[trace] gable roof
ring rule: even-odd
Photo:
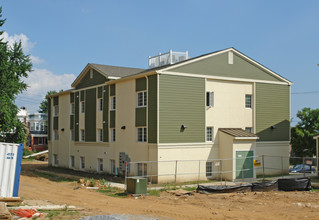
[[[109,79],[117,79],[128,76],[136,74],[141,72],[145,69],[133,68],[127,67],[123,67],[107,65],[98,64],[92,63],[88,63],[71,85],[72,87],[76,87],[76,86],[81,80],[90,68],[94,69],[102,75]]]
[[[258,137],[258,136],[252,133],[246,131],[240,128],[219,128],[218,130],[227,134],[236,138],[252,138],[257,139]]]
[[[236,54],[244,58],[252,64],[256,66],[266,72],[270,75],[280,80],[281,81],[285,82],[290,85],[292,85],[292,82],[278,74],[263,65],[249,57],[232,47],[226,49],[213,52],[205,54],[186,60],[173,64],[169,64],[164,66],[153,68],[155,69],[148,69],[150,70],[154,70],[161,72],[168,71],[171,69],[182,66],[204,59],[217,55],[227,52],[231,51]]]

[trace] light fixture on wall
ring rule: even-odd
[[[62,128],[61,131],[64,131],[64,128]]]
[[[126,126],[122,126],[121,129],[124,130],[126,129]]]
[[[276,129],[276,126],[271,126],[270,128],[273,130],[274,129]]]
[[[183,124],[184,125],[181,125],[180,131],[183,132],[187,127],[187,126]]]

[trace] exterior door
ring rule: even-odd
[[[253,178],[254,176],[254,163],[253,165],[254,157],[254,152],[252,151],[236,151],[236,179]]]

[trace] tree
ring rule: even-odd
[[[8,42],[4,42],[2,35],[4,31],[1,30],[0,33],[0,142],[4,142],[23,143],[26,137],[26,130],[22,122],[17,119],[18,108],[15,104],[15,100],[17,95],[21,93],[27,89],[27,84],[24,83],[22,79],[28,77],[28,72],[32,71],[31,70],[32,66],[29,55],[24,55],[21,42],[15,42],[12,47],[8,45]],[[5,19],[1,19],[2,15],[2,9],[0,6],[0,28],[5,23]]]
[[[296,156],[302,157],[303,156],[312,156],[316,154],[316,143],[314,139],[313,140],[313,136],[319,133],[319,109],[316,109],[304,108],[300,111],[298,111],[297,116],[300,120],[301,121],[297,123],[296,127],[292,127],[291,130],[291,140],[292,148]]]
[[[47,98],[44,98],[42,102],[40,104],[38,112],[41,113],[46,113],[47,115],[48,111],[48,102]],[[46,95],[46,96],[50,95],[55,94],[58,92],[54,90],[50,90],[52,91],[48,91]],[[60,92],[63,91],[62,89]]]

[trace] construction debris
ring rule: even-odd
[[[11,206],[19,206],[23,201],[24,200],[19,198],[21,197],[0,197],[0,202],[5,202],[8,207]]]
[[[193,195],[194,193],[190,191],[188,191],[181,189],[177,189],[179,190],[169,190],[165,191],[176,196],[186,196]]]
[[[35,208],[30,208],[32,209],[22,209],[14,210],[10,210],[10,212],[22,218],[29,218],[38,217],[42,215],[42,214],[38,212]]]
[[[33,208],[37,210],[49,210],[64,211],[62,210],[78,211],[83,210],[83,208],[75,207],[77,206],[60,205],[42,205],[38,206],[24,206],[14,207],[10,207],[11,210],[26,209],[31,209]]]
[[[10,220],[12,219],[12,215],[10,213],[7,208],[6,203],[2,202],[0,202],[0,219],[7,220],[7,219]]]

